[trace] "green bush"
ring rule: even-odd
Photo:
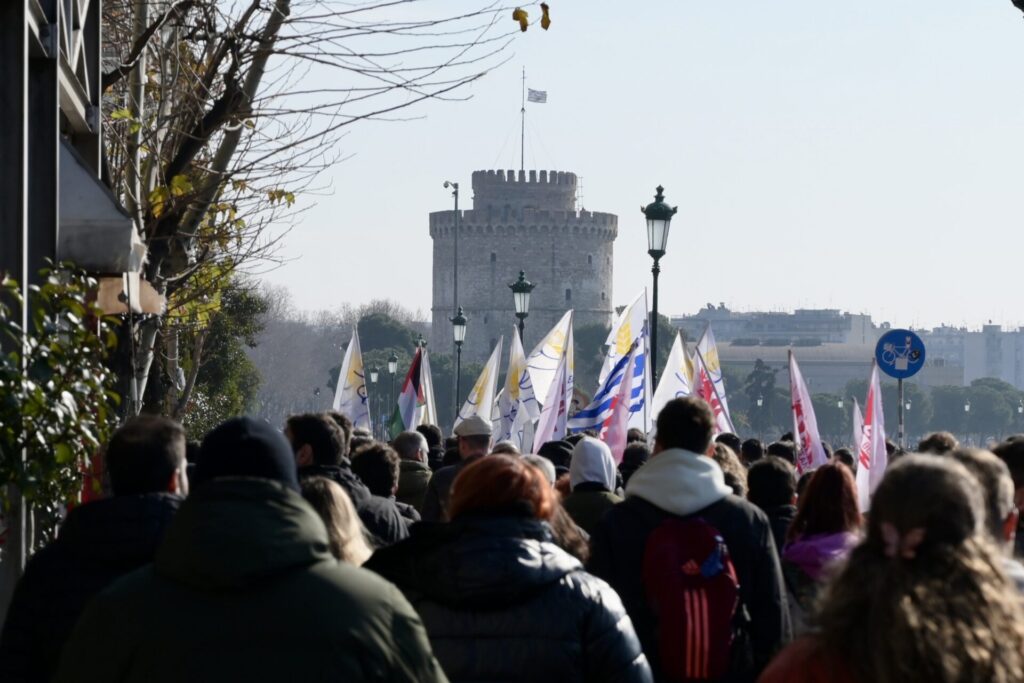
[[[17,312],[27,302],[17,282],[5,276],[0,282],[0,412],[0,510],[9,514],[11,486],[19,491],[35,513],[37,534],[43,539],[50,537],[60,518],[63,506],[74,498],[82,486],[82,472],[116,424],[115,408],[119,397],[111,390],[115,379],[105,363],[107,353],[117,341],[107,321],[89,300],[97,281],[64,265],[41,272],[42,284],[28,287],[28,303],[31,317],[28,330],[23,332]]]

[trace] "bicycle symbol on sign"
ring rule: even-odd
[[[883,351],[881,355],[881,360],[886,364],[894,367],[895,371],[906,371],[913,362],[915,364],[921,361],[921,353],[919,349],[912,348],[911,343],[911,337],[907,336],[903,346],[898,346],[893,343],[885,343],[883,346]]]

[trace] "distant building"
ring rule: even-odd
[[[521,269],[535,285],[526,324],[525,345],[527,352],[570,308],[575,310],[575,328],[592,323],[610,324],[614,312],[612,301],[613,246],[617,233],[616,215],[575,209],[577,175],[564,172],[487,170],[472,173],[473,208],[458,214],[458,302],[469,319],[463,353],[463,360],[484,361],[502,334],[508,344],[516,320],[512,294],[507,285],[515,281]],[[433,240],[433,279],[431,349],[447,354],[452,346],[450,318],[453,314],[455,239],[456,218],[454,210],[430,213],[430,234]]]
[[[688,339],[696,340],[710,323],[717,341],[740,341],[753,345],[771,343],[812,345],[817,344],[874,344],[881,333],[868,315],[843,313],[835,309],[798,309],[793,312],[733,312],[723,304],[716,306],[709,304],[695,315],[674,317],[670,320],[676,327],[684,330]]]

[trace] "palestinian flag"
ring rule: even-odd
[[[389,424],[390,432],[393,436],[403,431],[414,429],[419,423],[419,418],[426,404],[421,373],[422,365],[422,348],[417,348],[409,370],[403,382],[395,410]]]

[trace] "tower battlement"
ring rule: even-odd
[[[555,171],[480,170],[472,173],[472,185],[474,194],[473,205],[475,209],[485,209],[489,207],[534,208],[560,209],[568,211],[574,209],[577,186],[577,177],[574,173]]]
[[[517,320],[508,286],[522,269],[537,286],[532,294],[526,341],[527,349],[570,308],[574,309],[576,325],[608,324],[614,316],[612,282],[613,247],[617,232],[617,215],[575,209],[578,177],[572,172],[481,170],[472,173],[473,208],[459,211],[437,211],[429,214],[429,229],[433,244],[432,345],[439,350],[451,347],[450,315],[461,306],[470,322],[462,352],[464,361],[485,361],[500,336],[508,337]],[[458,300],[454,291],[456,243],[458,263]]]

